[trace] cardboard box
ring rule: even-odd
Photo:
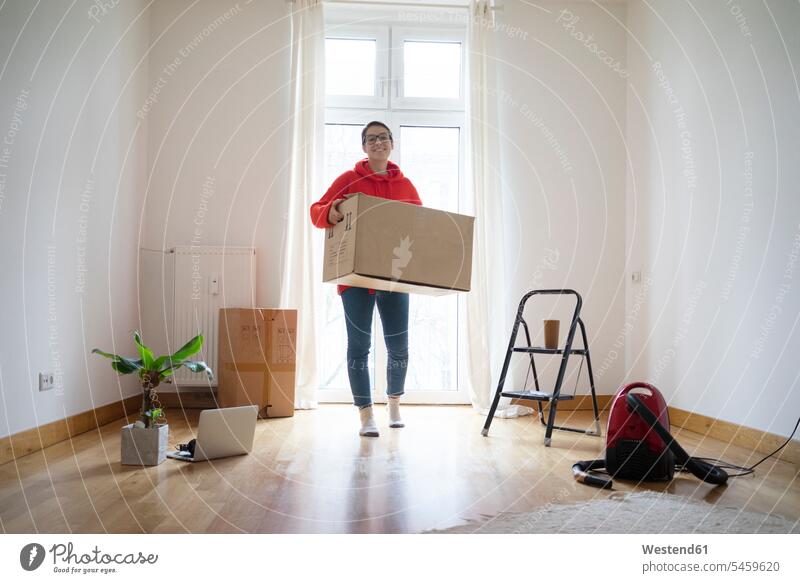
[[[221,408],[255,404],[259,406],[259,418],[293,416],[295,393],[297,310],[226,308],[219,311],[219,377],[218,398]]]
[[[466,216],[361,194],[357,194],[339,204],[338,208],[345,218],[333,227],[326,229],[323,281],[332,283],[383,290],[439,295],[470,290],[473,230],[474,217]]]

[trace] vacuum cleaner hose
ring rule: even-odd
[[[576,462],[572,467],[573,477],[579,482],[592,486],[599,487],[605,489],[611,489],[613,484],[612,479],[602,477],[588,472],[594,469],[600,469],[605,467],[606,463],[604,459],[599,460],[583,461]]]
[[[689,471],[698,478],[708,483],[723,485],[727,482],[728,474],[721,468],[707,462],[693,458],[676,442],[667,429],[663,427],[655,415],[649,410],[635,394],[629,392],[626,396],[626,400],[631,409],[646,421],[674,454],[676,463]]]

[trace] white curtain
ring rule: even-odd
[[[496,389],[508,343],[513,315],[508,311],[517,307],[505,297],[507,287],[503,258],[506,254],[503,241],[504,226],[502,193],[500,179],[497,101],[496,55],[493,1],[488,0],[471,0],[467,42],[469,81],[467,112],[469,120],[469,184],[472,189],[475,217],[472,289],[467,295],[467,315],[468,371],[471,400],[477,413],[487,415]],[[533,412],[529,407],[509,406],[509,399],[502,399],[496,413],[497,417],[513,417]]]
[[[324,114],[324,20],[321,0],[294,0],[291,5],[291,91],[292,125],[289,204],[287,219],[283,273],[281,289],[281,307],[298,309],[298,322],[296,356],[297,370],[295,408],[316,408],[318,379],[317,363],[319,330],[317,309],[321,286],[314,249],[314,228],[310,222],[309,207],[322,194],[320,179],[323,174]]]

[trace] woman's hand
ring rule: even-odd
[[[343,198],[337,200],[331,205],[330,210],[328,216],[328,222],[335,225],[343,220],[344,216],[338,209],[338,205],[345,200],[355,195],[355,193],[351,193],[349,194],[345,194]]]

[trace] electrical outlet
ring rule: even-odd
[[[50,390],[54,388],[54,376],[53,372],[48,371],[44,372],[39,372],[39,391],[46,391]]]

